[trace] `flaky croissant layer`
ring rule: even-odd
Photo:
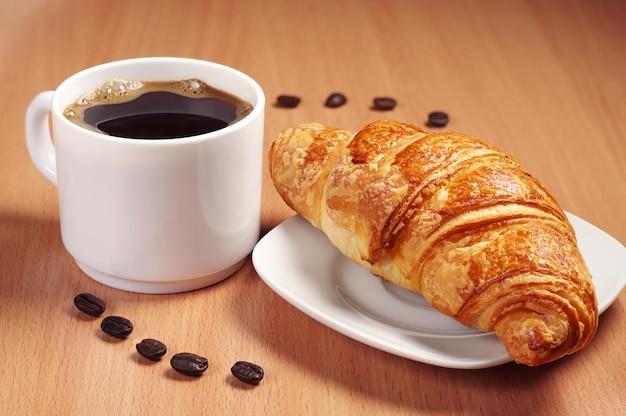
[[[438,310],[468,326],[474,326],[483,331],[495,331],[510,355],[517,362],[532,366],[552,361],[583,348],[591,341],[598,324],[597,302],[589,271],[578,249],[574,231],[563,211],[547,190],[507,154],[477,138],[452,132],[430,134],[411,124],[388,120],[370,123],[357,133],[318,124],[305,124],[284,130],[271,145],[269,157],[271,175],[278,192],[289,206],[323,232],[343,254],[385,280],[421,294]]]

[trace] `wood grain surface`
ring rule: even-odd
[[[378,118],[395,118],[424,126],[429,111],[442,110],[450,114],[448,129],[476,135],[511,153],[549,188],[564,208],[603,229],[624,244],[626,237],[626,3],[621,0],[506,1],[398,0],[235,1],[217,0],[54,0],[1,1],[0,6],[0,264],[0,414],[6,415],[410,415],[626,415],[626,292],[602,315],[596,339],[585,350],[545,366],[529,368],[511,363],[484,370],[453,370],[419,363],[374,349],[338,333],[309,318],[274,293],[256,274],[250,260],[236,275],[210,288],[176,295],[142,295],[108,288],[83,275],[64,248],[60,236],[56,190],[32,165],[24,143],[24,110],[39,91],[52,90],[74,72],[108,61],[141,56],[183,56],[219,62],[246,72],[260,83],[268,99],[265,128],[266,146],[284,128],[302,122],[318,122],[354,130]],[[169,355],[156,364],[139,357],[133,345],[146,337],[161,339],[172,353],[187,351],[208,357],[209,368],[200,379],[179,375],[169,367]],[[109,312],[132,319],[136,327],[130,339],[115,342],[101,333],[98,321],[76,311],[71,300],[80,292],[92,292],[106,301]],[[276,194],[265,168],[262,219],[264,233],[294,214]],[[260,385],[250,389],[232,378],[229,367],[238,359],[262,364],[267,374]],[[392,96],[399,102],[393,112],[372,111],[373,97]],[[272,105],[279,94],[296,94],[303,100],[296,109],[283,109]],[[332,92],[343,92],[349,99],[345,106],[331,110],[322,104]]]

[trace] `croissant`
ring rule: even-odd
[[[434,308],[466,325],[487,332],[495,331],[511,358],[518,363],[534,366],[553,361],[583,348],[592,340],[598,326],[598,306],[590,273],[578,248],[574,231],[564,212],[544,186],[508,155],[478,138],[453,132],[428,133],[411,124],[383,119],[369,124],[357,133],[318,124],[305,124],[284,130],[271,144],[269,158],[271,177],[279,194],[290,207],[324,233],[343,254],[376,275],[399,286],[421,294]]]

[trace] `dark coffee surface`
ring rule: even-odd
[[[114,79],[94,90],[86,93],[65,109],[64,114],[70,121],[84,128],[119,137],[134,139],[170,139],[187,137],[212,132],[226,127],[244,118],[253,109],[252,105],[240,98],[212,87],[202,81],[195,79],[146,82]]]
[[[207,116],[192,114],[170,113],[153,113],[151,114],[143,114],[128,116],[101,122],[96,127],[100,130],[107,133],[112,136],[123,137],[137,139],[166,139],[187,137],[206,133],[218,130],[228,126],[227,122]]]
[[[162,91],[156,91],[146,93],[131,101],[121,103],[97,105],[87,108],[84,113],[84,121],[99,130],[113,136],[140,139],[162,139],[179,138],[202,134],[218,130],[227,126],[237,118],[237,106],[232,102],[217,98],[198,98],[186,97],[175,93]]]

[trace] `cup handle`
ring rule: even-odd
[[[49,116],[52,106],[53,91],[46,91],[39,94],[32,100],[27,109],[26,114],[26,124],[25,128],[26,142],[30,157],[37,168],[51,183],[57,186],[57,178],[56,155],[49,124]]]

